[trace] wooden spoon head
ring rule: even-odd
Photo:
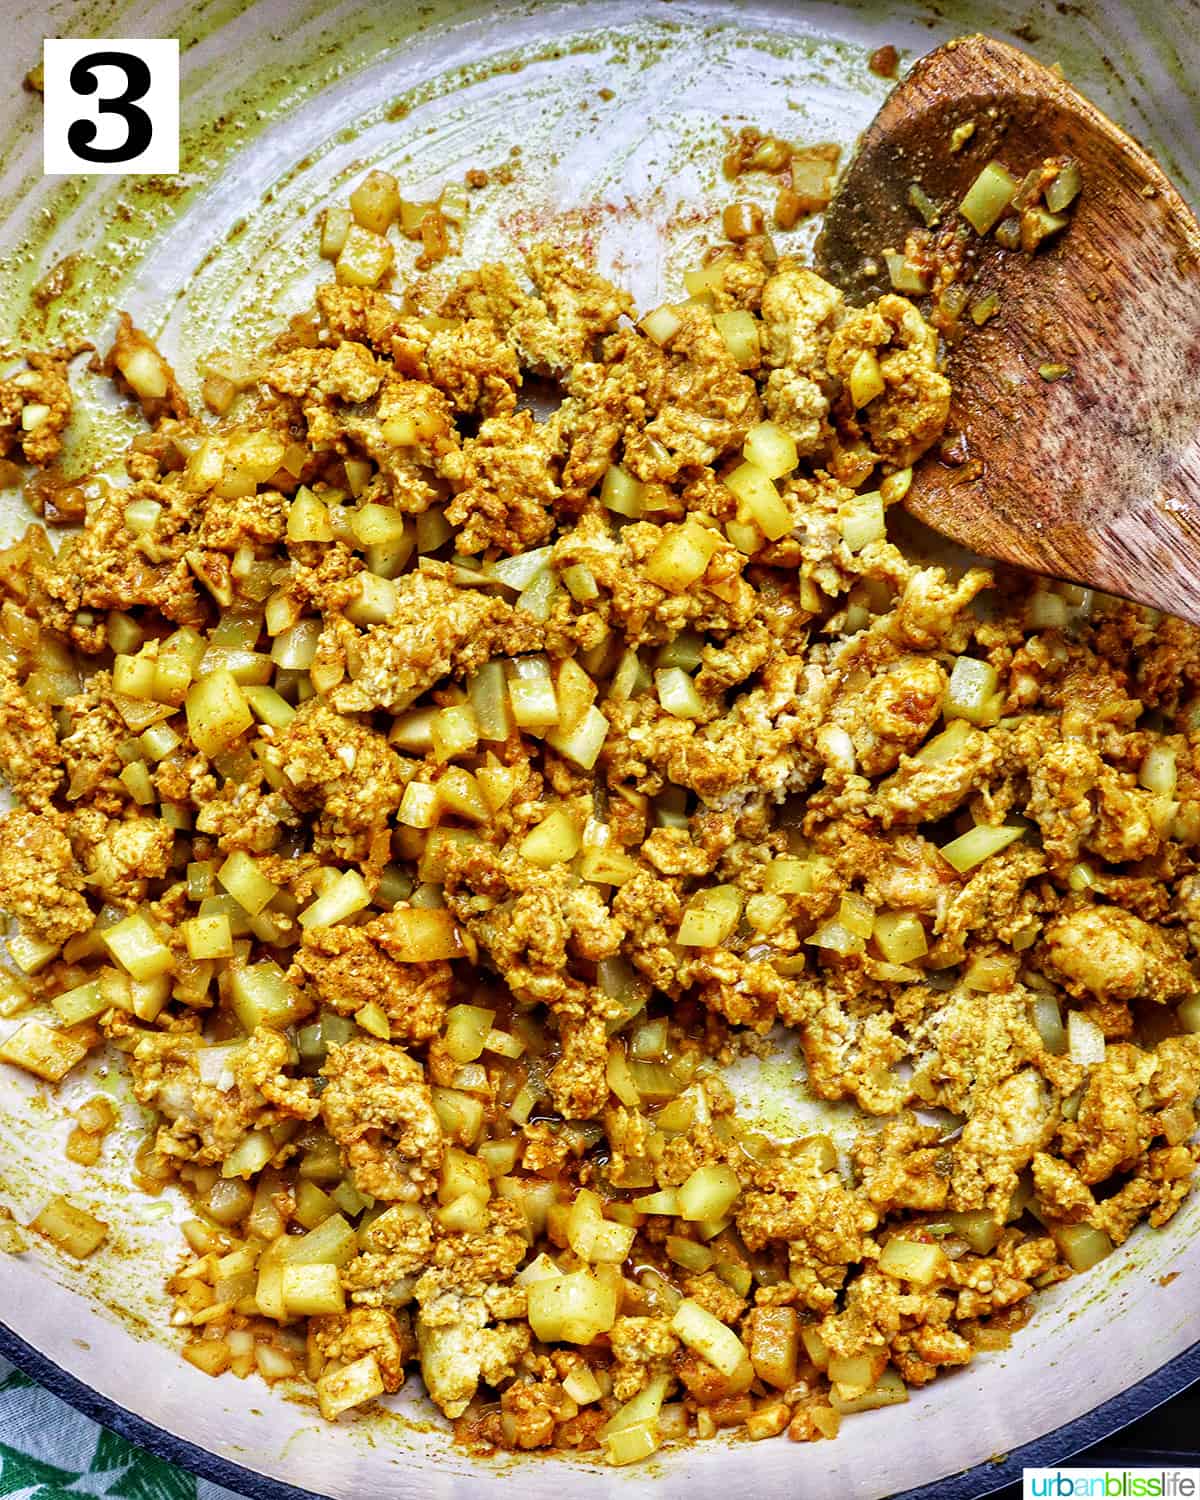
[[[944,351],[953,394],[947,442],[918,463],[907,505],[921,520],[977,552],[1127,597],[1200,622],[1200,226],[1156,163],[1107,117],[1051,71],[1011,46],[978,35],[950,43],[924,58],[894,91],[865,135],[829,209],[817,251],[821,271],[859,301],[888,289],[879,251],[900,248],[919,220],[907,198],[916,181],[949,219],[983,165],[996,158],[1019,178],[1049,155],[1074,157],[1084,180],[1067,229],[1032,256],[967,232],[971,302],[996,292],[999,312],[980,328],[965,316],[962,338]],[[975,129],[958,151],[950,149],[954,130],[970,123]],[[1038,370],[1062,365],[1069,374],[1049,381]]]

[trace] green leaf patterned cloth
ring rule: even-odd
[[[168,1464],[87,1419],[0,1358],[0,1500],[79,1500],[83,1497],[102,1497],[106,1500],[237,1500],[231,1492]]]

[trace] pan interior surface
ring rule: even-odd
[[[103,346],[119,307],[157,337],[194,398],[196,360],[213,349],[249,350],[303,308],[324,269],[315,255],[319,215],[373,165],[391,170],[415,198],[480,167],[492,182],[473,196],[462,262],[515,258],[540,237],[578,247],[649,306],[671,293],[737,192],[720,174],[727,133],[748,124],[806,144],[833,140],[848,149],[890,87],[866,66],[873,49],[892,43],[907,61],[952,35],[984,28],[1063,65],[1068,75],[1159,155],[1185,195],[1200,202],[1200,36],[1187,0],[1137,3],[866,4],[605,0],[571,4],[382,6],[359,0],[210,0],[207,4],[65,2],[53,12],[58,35],[180,36],[184,135],[179,179],[42,178],[37,98],[17,85],[40,51],[42,15],[9,17],[10,85],[0,116],[0,200],[12,206],[0,231],[0,333],[6,349],[85,335]],[[204,1376],[181,1361],[168,1333],[164,1272],[178,1254],[185,1202],[169,1192],[153,1199],[126,1186],[146,1123],[113,1059],[49,1096],[6,1069],[0,1072],[0,1203],[24,1223],[53,1192],[70,1191],[114,1226],[108,1245],[80,1267],[31,1254],[0,1258],[3,1319],[21,1340],[108,1402],[225,1461],[319,1495],[545,1495],[609,1491],[614,1472],[572,1460],[477,1463],[453,1448],[431,1405],[403,1390],[379,1416],[328,1426],[287,1390]],[[896,1407],[849,1419],[836,1443],[699,1444],[618,1476],[626,1491],[715,1498],[748,1477],[764,1497],[797,1492],[872,1500],[952,1476],[1069,1424],[1184,1353],[1199,1332],[1189,1279],[1200,1275],[1200,1197],[1193,1197],[1164,1233],[1144,1229],[1103,1265],[1042,1297],[1032,1323],[1004,1353],[987,1355]],[[786,1055],[743,1082],[770,1130],[849,1129],[853,1118],[808,1100]],[[121,1106],[123,1125],[105,1150],[104,1180],[65,1161],[67,1115],[99,1087]],[[78,416],[70,461],[83,466],[136,430],[94,377],[77,371]],[[10,492],[2,516],[6,539],[29,520]],[[995,1483],[986,1468],[964,1481],[963,1495],[985,1494]],[[781,237],[780,249],[806,250],[812,228]],[[56,269],[69,294],[47,299],[45,278]]]

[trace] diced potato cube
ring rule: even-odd
[[[851,402],[855,409],[861,409],[885,391],[886,385],[876,354],[868,349],[862,351],[857,357],[851,369],[849,377],[849,390]]]
[[[322,217],[322,226],[319,253],[323,259],[336,260],[343,248],[353,221],[350,210],[339,205],[335,206],[331,205],[324,210]]]
[[[228,856],[216,873],[216,878],[222,886],[250,916],[258,916],[279,892],[279,887],[263,873],[254,859],[242,850],[236,850]]]
[[[613,464],[609,467],[605,474],[601,489],[601,503],[608,509],[630,518],[638,518],[644,513],[643,500],[645,485],[627,472],[622,466]]]
[[[78,1259],[84,1259],[95,1251],[108,1235],[108,1225],[63,1195],[50,1199],[28,1226],[45,1236],[66,1253]]]
[[[448,1052],[455,1062],[462,1063],[473,1062],[482,1055],[487,1037],[495,1017],[494,1010],[460,1003],[447,1010],[444,1043]]]
[[[345,608],[345,616],[355,624],[363,627],[385,623],[391,619],[396,609],[399,597],[397,587],[390,579],[378,576],[371,571],[364,571],[355,576],[356,596]]]
[[[938,1245],[893,1236],[881,1252],[878,1264],[880,1270],[899,1279],[908,1280],[920,1286],[929,1286],[947,1277],[949,1270],[949,1259]]]
[[[789,533],[794,525],[790,509],[777,490],[772,478],[754,462],[746,461],[725,477],[724,484],[739,500],[739,521],[751,520],[768,540],[777,540]]]
[[[765,421],[750,428],[742,451],[745,459],[774,480],[790,473],[798,466],[798,455],[795,441],[790,434],[773,422]]]
[[[443,908],[396,908],[388,915],[388,953],[399,962],[426,963],[463,956],[466,950],[452,913]]]
[[[196,747],[211,759],[229,748],[253,723],[253,716],[239,684],[228,669],[218,668],[195,683],[187,692],[185,707],[189,732]]]
[[[581,841],[579,830],[564,809],[555,808],[525,836],[518,849],[522,857],[544,868],[571,860],[579,852]]]
[[[336,1267],[343,1266],[356,1255],[358,1247],[355,1229],[342,1214],[333,1214],[300,1238],[289,1236],[281,1242],[281,1260],[286,1265],[311,1265],[326,1264]]]
[[[345,286],[372,287],[377,285],[392,267],[394,256],[393,246],[387,239],[354,223],[347,231],[346,237],[335,264],[335,273],[338,283]]]
[[[639,326],[649,339],[661,346],[666,344],[678,331],[682,325],[683,319],[675,308],[665,304],[643,316]]]
[[[235,964],[230,971],[230,997],[233,1011],[248,1034],[259,1026],[281,1029],[308,1014],[312,1007],[301,991],[287,980],[280,966],[273,961],[268,960],[249,966]]]
[[[718,533],[689,519],[677,527],[664,528],[664,536],[647,559],[643,569],[646,578],[669,592],[682,593],[704,574],[713,553],[721,545]]]
[[[581,855],[578,868],[581,879],[597,884],[620,886],[632,878],[638,868],[636,860],[618,848],[607,846],[591,846],[584,849]]]
[[[9,1063],[48,1081],[58,1082],[85,1057],[88,1049],[80,1041],[33,1020],[24,1023],[0,1044],[0,1061]]]
[[[147,982],[168,971],[174,962],[171,950],[161,940],[147,919],[140,913],[134,913],[101,933],[102,940],[111,955],[133,979]]]
[[[618,1302],[615,1287],[585,1270],[538,1280],[527,1288],[528,1321],[536,1337],[546,1342],[562,1342],[584,1345],[592,1343],[599,1335],[610,1331],[616,1319]]]
[[[661,706],[674,717],[684,719],[695,719],[701,717],[705,708],[692,678],[680,668],[671,667],[658,670],[654,675],[655,687]]]
[[[963,719],[980,726],[994,724],[999,718],[1003,700],[999,690],[999,679],[995,668],[988,663],[968,656],[959,656],[955,660],[945,695],[943,709],[946,720]]]
[[[330,1421],[335,1420],[342,1412],[377,1398],[384,1393],[385,1387],[376,1358],[373,1354],[366,1354],[349,1364],[322,1374],[316,1382],[319,1408],[323,1419]]]
[[[112,1006],[114,1002],[110,992],[98,976],[54,997],[52,1004],[64,1026],[73,1026],[94,1018]],[[128,981],[122,974],[122,978],[127,985]],[[116,971],[107,971],[112,975]]]
[[[836,1386],[830,1396],[830,1404],[835,1414],[842,1415],[875,1409],[894,1404],[902,1404],[908,1400],[908,1389],[897,1371],[889,1369],[882,1372],[874,1384],[857,1395],[851,1396],[843,1395]]]
[[[682,918],[676,940],[684,947],[715,947],[726,941],[736,928],[742,911],[742,893],[735,887],[728,884],[703,888],[692,896]]]
[[[546,736],[547,743],[559,753],[583,770],[591,770],[595,765],[609,731],[609,721],[600,709],[593,705],[587,708],[582,717],[569,732],[558,729],[549,731]]]
[[[839,519],[841,533],[850,551],[856,553],[873,541],[882,540],[886,535],[886,523],[882,497],[878,491],[861,493],[843,505]]]
[[[324,893],[316,898],[299,916],[301,927],[317,929],[335,925],[370,904],[370,891],[358,870],[349,870],[340,873]]]
[[[920,919],[909,912],[881,912],[874,919],[874,937],[880,951],[888,962],[901,965],[908,964],[928,953],[927,935]]]
[[[330,1264],[287,1264],[282,1269],[282,1296],[288,1316],[315,1316],[338,1313],[345,1309],[345,1297],[337,1266]]]
[[[437,760],[443,762],[471,753],[479,743],[479,728],[474,709],[469,703],[448,706],[434,714],[431,724],[432,747]]]
[[[717,331],[738,368],[744,370],[756,367],[761,359],[760,326],[758,320],[748,311],[738,309],[714,315],[714,324]]]
[[[795,1381],[800,1347],[798,1318],[795,1308],[788,1306],[756,1308],[753,1319],[753,1328],[749,1345],[750,1358],[757,1376],[776,1389],[785,1390]]]
[[[986,234],[999,220],[1012,201],[1018,187],[1017,181],[1000,162],[991,161],[982,169],[959,205],[959,211],[979,234]]]
[[[396,178],[386,171],[374,170],[370,171],[349,197],[350,209],[358,225],[379,235],[383,235],[400,214],[401,196]]]

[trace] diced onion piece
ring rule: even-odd
[[[523,858],[544,868],[571,860],[579,851],[581,844],[580,833],[574,822],[562,808],[553,810],[521,840],[519,851]]]
[[[1104,1061],[1106,1050],[1106,1041],[1103,1031],[1094,1021],[1079,1011],[1071,1010],[1067,1018],[1068,1053],[1072,1062],[1082,1066],[1096,1065]]]
[[[855,554],[871,543],[886,537],[886,524],[883,500],[878,490],[859,494],[842,506],[839,517],[839,529],[848,548]]]
[[[960,718],[980,726],[994,724],[999,717],[1002,704],[997,670],[988,663],[969,656],[959,656],[955,660],[943,702],[943,711],[947,721]]]
[[[940,848],[940,852],[950,865],[960,873],[967,873],[1023,836],[1024,828],[1019,826],[1000,826],[978,825]]]
[[[1000,162],[990,161],[979,173],[959,205],[959,212],[980,235],[986,234],[996,224],[1010,204],[1018,188],[1017,181]]]
[[[598,1431],[597,1436],[604,1440],[623,1430],[655,1422],[660,1413],[663,1402],[673,1377],[668,1370],[652,1377],[636,1395],[619,1408],[613,1415]]]
[[[1036,994],[1031,1003],[1032,1018],[1046,1051],[1054,1055],[1061,1055],[1067,1051],[1067,1034],[1062,1022],[1059,1002],[1055,996],[1048,994]]]
[[[654,682],[659,701],[664,710],[674,717],[682,719],[695,719],[701,717],[704,710],[703,703],[691,677],[680,668],[668,668],[655,671]]]
[[[1145,757],[1139,770],[1139,782],[1146,789],[1162,797],[1174,798],[1177,785],[1177,759],[1174,747],[1160,744],[1152,747]]]
[[[840,920],[832,919],[823,924],[806,940],[806,944],[844,955],[861,954],[865,949],[865,938],[849,930]]]
[[[672,1330],[686,1346],[699,1354],[725,1376],[732,1377],[748,1362],[748,1353],[740,1337],[698,1303],[690,1299],[680,1301],[671,1323]]]
[[[615,1286],[585,1270],[536,1281],[527,1288],[527,1317],[535,1336],[545,1342],[562,1342],[584,1345],[592,1343],[599,1335],[610,1331],[616,1319],[618,1302]]]
[[[1049,212],[1042,208],[1034,206],[1023,210],[1020,216],[1019,227],[1019,236],[1021,249],[1028,254],[1033,254],[1043,241],[1064,229],[1070,223],[1067,216]]]
[[[299,916],[301,926],[316,930],[335,925],[370,904],[370,891],[360,873],[354,869],[339,874],[326,891],[310,904]]]
[[[938,1245],[893,1236],[883,1248],[878,1261],[878,1269],[898,1279],[911,1281],[920,1286],[930,1286],[948,1275],[950,1263],[946,1255]]]
[[[634,1199],[631,1205],[637,1212],[670,1217],[678,1217],[679,1205],[677,1189],[668,1188]]]
[[[618,514],[631,518],[638,518],[644,513],[643,500],[645,485],[630,474],[622,466],[614,464],[609,467],[603,479],[600,498],[606,508]]]
[[[743,370],[753,368],[759,364],[761,357],[760,326],[758,320],[748,311],[736,309],[716,314],[713,321],[717,331],[738,368]]]
[[[103,931],[100,937],[110,954],[132,978],[141,981],[150,980],[172,968],[173,956],[170,949],[159,937],[147,919],[140,913],[133,914]]]
[[[928,953],[928,943],[925,928],[919,919],[911,913],[901,912],[882,912],[875,917],[873,936],[880,951],[888,962],[905,966]]]
[[[1107,1233],[1095,1226],[1085,1223],[1081,1224],[1054,1226],[1050,1232],[1061,1254],[1075,1272],[1084,1272],[1112,1253],[1114,1246]]]
[[[743,457],[773,480],[789,474],[798,466],[798,455],[795,441],[791,435],[774,422],[764,421],[751,428],[742,449]]]
[[[678,1189],[679,1216],[688,1221],[701,1221],[724,1217],[729,1211],[741,1190],[741,1183],[732,1168],[723,1164],[707,1164],[696,1169]]]
[[[863,408],[887,389],[877,356],[872,349],[864,349],[857,357],[851,369],[848,383],[851,402],[856,410]]]
[[[734,933],[741,916],[742,906],[742,893],[737,887],[730,885],[718,885],[703,888],[691,897],[682,917],[676,939],[681,946],[694,947],[717,947]]]

